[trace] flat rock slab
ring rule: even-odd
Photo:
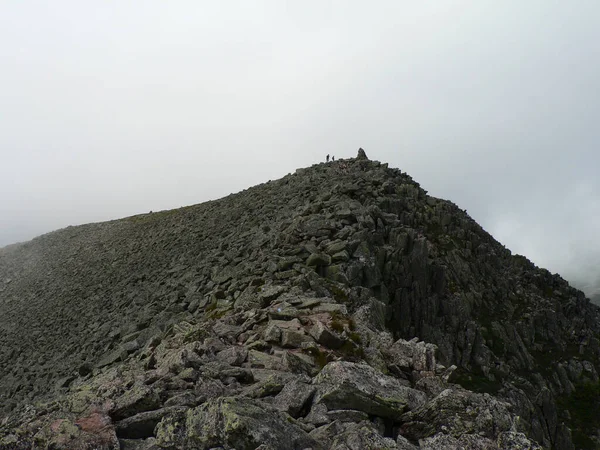
[[[312,398],[316,390],[314,386],[295,380],[284,386],[281,392],[275,397],[273,405],[276,409],[287,413],[296,419],[303,414],[301,413],[306,410],[306,406]],[[307,410],[304,415],[308,412]]]
[[[370,366],[344,361],[335,361],[326,365],[313,381],[318,390],[315,399],[315,403],[324,403],[329,410],[340,409],[352,409],[386,418],[397,419],[406,410],[413,410],[420,407],[426,403],[427,399],[425,394],[402,385],[397,379],[383,374]]]
[[[156,426],[162,419],[165,415],[179,412],[183,412],[188,408],[180,406],[176,406],[172,407],[167,407],[152,411],[147,411],[125,419],[115,424],[116,433],[119,438],[134,439],[141,439],[151,437],[154,435],[154,429]]]
[[[186,415],[185,428],[185,440],[186,448],[194,448],[206,450],[216,447],[222,446],[239,450],[254,450],[262,444],[276,448],[283,448],[293,450],[299,450],[310,448],[316,450],[322,447],[298,426],[289,422],[284,414],[255,400],[244,398],[235,398],[227,397],[215,400],[189,411]]]
[[[479,394],[464,390],[454,389],[446,389],[426,404],[417,409],[404,414],[402,418],[402,434],[414,440],[431,436],[443,427],[450,433],[454,435],[467,434],[481,434],[494,439],[497,433],[510,430],[512,422],[507,403],[501,402],[487,394]]]

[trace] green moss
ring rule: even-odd
[[[204,327],[197,326],[193,328],[186,333],[183,338],[183,343],[187,343],[199,341],[203,341],[209,334]]]
[[[344,322],[336,318],[337,319],[332,319],[331,324],[331,329],[332,329],[340,333],[344,331]]]
[[[348,322],[349,328],[352,331],[356,330],[356,323],[354,319],[352,318],[350,318]]]
[[[207,313],[215,310],[216,309],[218,304],[217,301],[212,301],[212,302],[207,305],[206,305],[205,309],[205,313]]]
[[[359,345],[362,345],[362,340],[361,336],[358,333],[354,332],[350,332],[352,333],[348,333],[348,335],[349,339]]]
[[[231,312],[231,308],[218,308],[220,309],[215,309],[207,314],[206,315],[207,318],[212,319],[219,319],[225,316],[230,310]]]

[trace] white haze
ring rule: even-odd
[[[448,1],[426,2],[390,1],[230,1],[226,2],[145,0],[89,2],[58,0],[51,2],[25,0],[0,4],[0,246],[27,239],[56,228],[196,203],[226,195],[322,160],[327,153],[350,158],[361,145],[369,156],[409,172],[430,194],[454,201],[510,249],[592,291],[600,274],[600,187],[597,180],[600,106],[600,3],[593,1]]]

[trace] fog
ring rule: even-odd
[[[340,158],[355,156],[358,146],[365,148],[369,157],[405,170],[433,195],[452,200],[515,253],[524,254],[537,264],[559,273],[592,293],[600,284],[600,187],[597,180],[600,106],[600,3],[582,0],[575,3],[532,0],[528,2],[287,1],[124,1],[86,2],[58,0],[53,2],[2,2],[0,14],[0,246],[24,240],[58,228],[202,202],[232,193],[323,160],[328,153]]]

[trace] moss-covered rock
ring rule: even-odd
[[[221,398],[189,411],[186,416],[186,438],[185,442],[190,448],[207,449],[222,446],[239,450],[253,450],[262,444],[269,445],[275,448],[281,448],[301,450],[310,447],[316,449],[321,448],[319,444],[312,439],[300,428],[278,411],[261,404],[255,400],[242,398]]]

